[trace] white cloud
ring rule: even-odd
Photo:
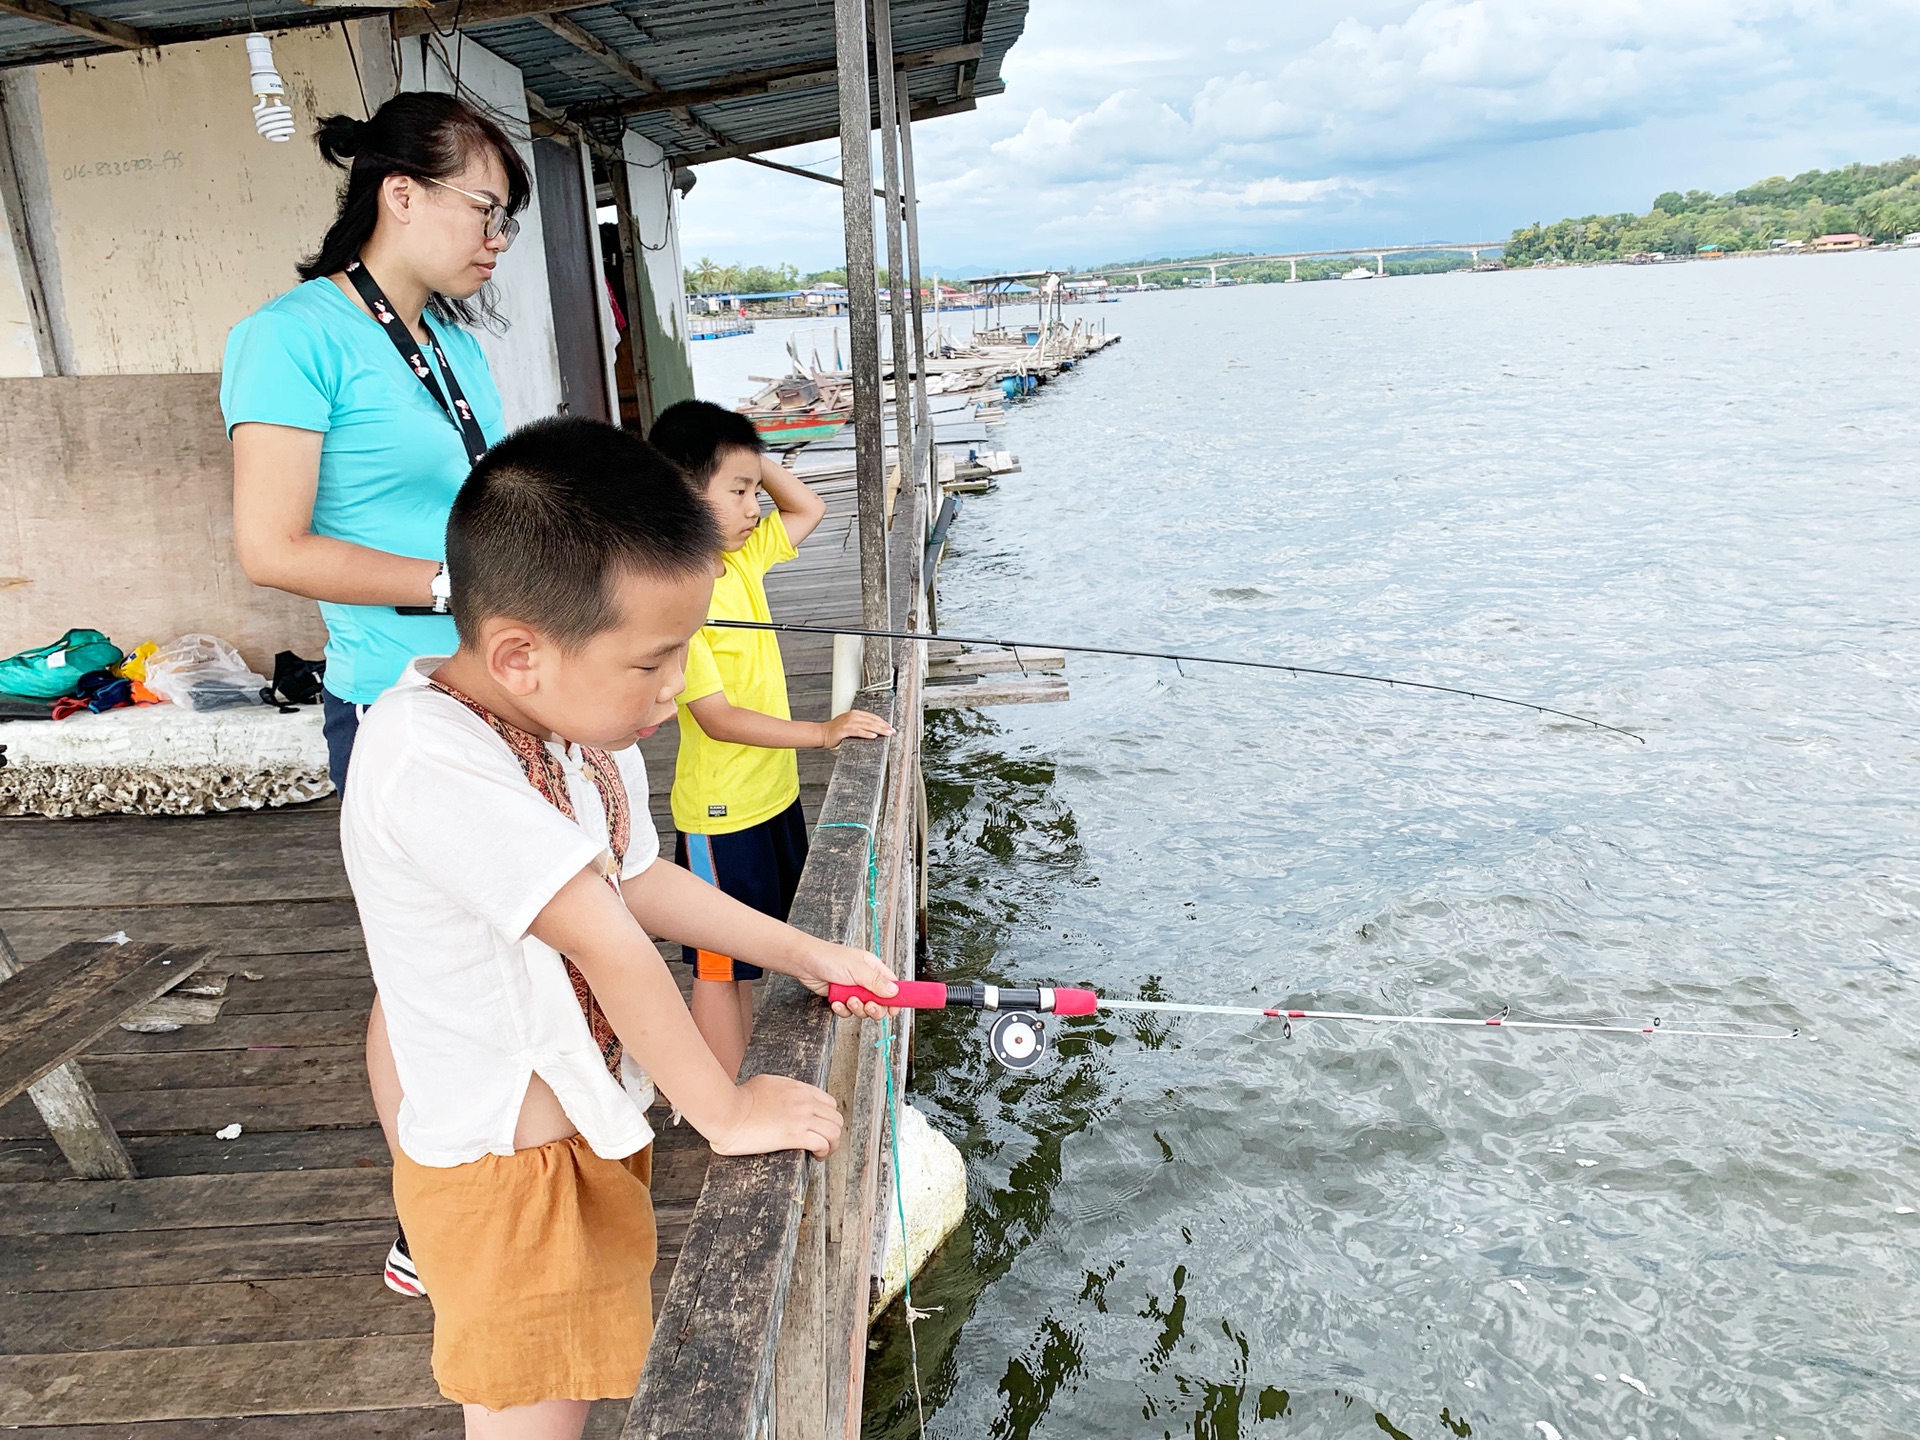
[[[1159,0],[1050,0],[1029,10],[1026,33],[1006,60],[1007,94],[982,100],[979,111],[915,127],[925,253],[931,262],[1009,266],[1247,246],[1271,249],[1499,233],[1537,218],[1646,205],[1661,188],[1730,188],[1771,173],[1910,152],[1920,123],[1920,0],[1355,0],[1281,7],[1268,0],[1215,0],[1203,11],[1171,11]],[[832,265],[839,254],[837,196],[741,165],[712,166],[688,206],[688,254]]]
[[[1350,164],[1406,160],[1491,139],[1507,141],[1637,122],[1651,113],[1695,106],[1720,86],[1702,83],[1734,72],[1751,77],[1781,67],[1788,61],[1779,35],[1768,28],[1790,8],[1788,1],[1684,0],[1661,4],[1638,0],[1426,0],[1400,21],[1371,25],[1345,18],[1320,42],[1269,74],[1246,71],[1207,79],[1191,104],[1195,139],[1219,145],[1306,141],[1316,153]]]

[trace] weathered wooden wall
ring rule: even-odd
[[[326,635],[313,602],[254,586],[241,571],[232,538],[232,461],[217,403],[217,374],[9,379],[0,385],[0,656],[49,642],[73,627],[98,628],[123,647],[202,630],[229,640],[262,673],[271,674],[272,656],[282,648],[317,658]]]

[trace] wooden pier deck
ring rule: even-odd
[[[289,1440],[328,1436],[416,1440],[460,1435],[460,1411],[439,1397],[429,1370],[431,1306],[388,1293],[379,1274],[394,1227],[386,1152],[367,1096],[362,1050],[373,986],[338,850],[336,801],[295,808],[204,817],[0,821],[0,926],[27,965],[64,944],[124,931],[136,939],[210,943],[219,949],[208,970],[232,975],[217,1020],[155,1035],[116,1031],[80,1061],[137,1169],[135,1181],[76,1180],[25,1096],[0,1110],[0,1425],[32,1440]],[[822,485],[830,513],[795,561],[770,576],[771,603],[780,618],[817,623],[859,623],[858,556],[851,479]],[[662,1243],[653,1285],[658,1316],[709,1165],[704,1142],[659,1115],[654,1197]],[[781,636],[796,715],[826,715],[832,650],[826,636]],[[670,726],[646,746],[655,820],[670,858],[673,831],[666,807],[676,735]],[[800,756],[804,805],[816,817],[835,757],[808,751]],[[627,1401],[597,1404],[588,1434],[618,1434]],[[236,1122],[244,1129],[230,1142],[214,1132]]]

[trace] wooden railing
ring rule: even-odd
[[[691,1220],[622,1440],[818,1440],[859,1435],[871,1277],[883,1222],[886,1102],[880,1023],[837,1019],[820,999],[786,976],[772,979],[742,1072],[784,1074],[822,1086],[838,1099],[846,1122],[840,1146],[825,1163],[798,1151],[713,1161]],[[854,705],[886,717],[895,732],[885,741],[846,741],[839,752],[791,913],[791,923],[815,936],[865,948],[875,945],[896,975],[912,975],[917,915],[922,644],[868,641],[891,646],[892,684],[861,690]],[[892,628],[922,629],[925,513],[918,485],[902,487],[887,544]],[[895,1022],[894,1076],[904,1074],[904,1012]]]

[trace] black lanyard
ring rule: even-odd
[[[363,264],[356,258],[344,271],[406,363],[461,435],[470,463],[477,463],[489,446],[451,367],[436,339],[432,349],[447,386],[444,393],[409,327],[401,319]]]

